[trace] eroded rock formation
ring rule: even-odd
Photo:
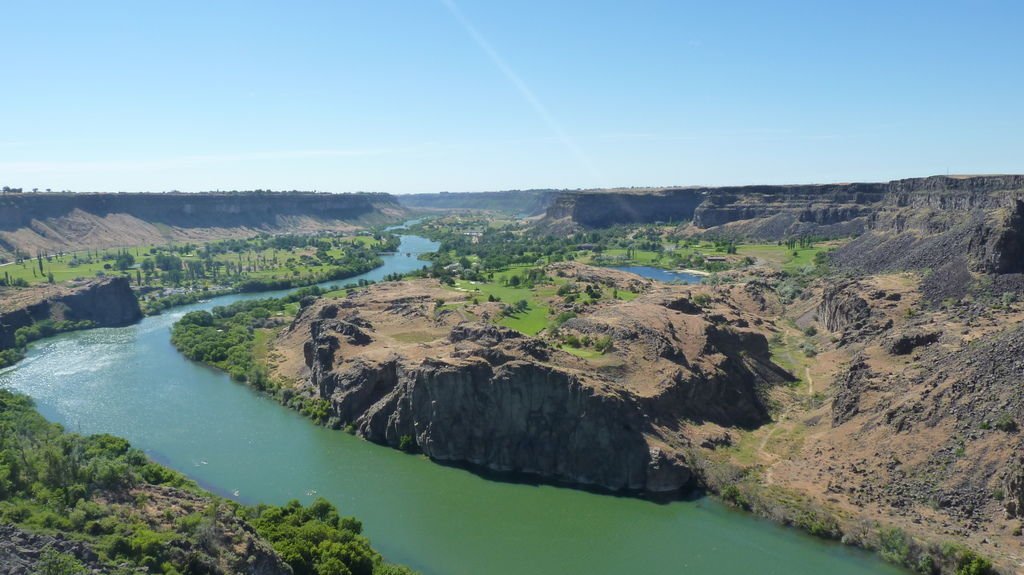
[[[439,293],[452,296],[430,280],[372,287],[342,300],[319,301],[305,308],[275,345],[280,349],[302,345],[305,365],[300,374],[312,394],[329,401],[335,425],[351,425],[361,437],[397,448],[416,448],[433,459],[606,489],[657,492],[676,491],[690,485],[695,477],[685,459],[687,422],[715,421],[725,425],[756,426],[769,420],[761,396],[765,388],[792,378],[770,361],[765,335],[749,328],[752,318],[725,306],[706,313],[689,301],[685,287],[660,288],[631,302],[615,302],[566,322],[560,329],[584,335],[609,335],[611,349],[598,361],[588,361],[509,329],[436,313],[433,307]]]

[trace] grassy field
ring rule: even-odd
[[[246,276],[252,279],[283,279],[308,276],[324,270],[325,266],[319,265],[319,261],[314,258],[316,250],[309,247],[302,248],[253,250],[241,253],[228,253],[215,255],[213,259],[218,262],[240,264],[246,267]],[[276,257],[277,264],[270,267],[249,270],[250,264],[256,262],[273,262]],[[330,256],[339,258],[344,254],[344,249],[336,248],[326,251]],[[198,255],[188,255],[181,259],[188,261],[199,261]],[[367,238],[374,244],[379,244],[371,238]]]
[[[515,287],[505,283],[514,275],[523,275],[536,268],[532,266],[522,266],[494,272],[493,279],[483,282],[474,282],[463,280],[456,280],[453,289],[477,299],[482,304],[492,296],[502,303],[512,306],[523,299],[529,304],[525,311],[494,319],[497,323],[529,335],[534,335],[548,327],[555,318],[551,314],[551,302],[558,297],[557,293],[558,287],[570,281],[562,278],[552,278],[531,288],[519,286]],[[638,294],[625,290],[618,290],[619,299],[627,301],[637,298]],[[584,293],[579,293],[576,301],[581,304],[591,303],[591,299]],[[603,289],[605,299],[611,299],[613,290],[607,287]],[[590,350],[579,350],[584,353]]]
[[[626,259],[627,250],[620,248],[606,250],[600,253],[608,258],[621,259],[626,262],[639,265],[652,265],[662,260],[667,260],[664,254],[660,254],[654,251],[644,250],[633,250],[633,255],[632,259]]]
[[[813,266],[816,255],[832,248],[835,244],[819,244],[806,248],[798,248],[791,249],[784,245],[770,244],[739,244],[737,248],[737,255],[753,257],[767,262],[771,265],[789,272],[796,272],[808,266]]]
[[[526,311],[498,318],[495,322],[529,335],[534,335],[546,327],[549,322],[550,309],[548,300],[556,295],[557,286],[553,285],[536,286],[532,288],[504,286],[504,280],[518,270],[514,269],[501,272],[495,272],[495,280],[487,282],[471,282],[463,280],[456,281],[455,289],[478,299],[481,303],[487,301],[490,295],[511,306],[522,299],[529,303]]]
[[[75,255],[70,253],[60,256],[52,256],[48,259],[44,257],[42,261],[43,270],[40,274],[38,259],[34,258],[28,259],[20,263],[11,263],[0,267],[0,275],[7,273],[11,279],[21,278],[30,284],[44,283],[48,282],[48,274],[53,273],[55,283],[60,283],[72,280],[94,278],[99,272],[109,276],[122,274],[115,269],[113,260],[104,260],[72,265]],[[138,260],[148,254],[152,246],[137,246],[128,248],[129,252]],[[114,256],[119,250],[99,250],[100,256],[107,255]],[[81,257],[85,260],[85,252],[76,252]]]
[[[813,266],[816,255],[840,245],[842,242],[828,242],[804,248],[797,247],[792,249],[776,243],[750,243],[736,244],[736,254],[727,254],[724,246],[717,246],[711,242],[701,242],[697,244],[682,244],[678,246],[666,244],[662,253],[651,250],[633,250],[632,258],[626,259],[628,251],[623,248],[608,249],[597,254],[587,251],[578,252],[577,258],[584,263],[609,265],[611,264],[651,266],[672,269],[680,267],[676,262],[698,256],[726,256],[734,265],[745,257],[749,257],[766,262],[773,267],[789,272],[797,272],[808,266]]]
[[[605,354],[601,352],[590,348],[584,348],[574,347],[567,344],[564,344],[558,347],[560,349],[584,359],[592,359],[600,357]]]
[[[125,275],[136,281],[136,271],[144,259],[154,257],[153,251],[165,246],[144,245],[124,248],[135,260],[134,266],[123,272],[117,269],[113,258],[123,249],[89,250],[42,258],[42,272],[37,258],[27,259],[20,263],[12,263],[0,266],[0,277],[6,273],[11,280],[22,279],[29,284],[47,283],[51,273],[55,284],[73,280],[94,278],[101,275],[112,276]],[[218,262],[244,266],[246,278],[262,280],[289,279],[312,276],[327,269],[315,258],[316,250],[311,247],[298,247],[289,249],[255,249],[246,251],[217,254],[212,258]],[[383,243],[369,236],[352,236],[341,240],[375,248]],[[184,262],[196,262],[201,260],[200,253],[176,253]],[[331,257],[342,258],[345,248],[337,247],[327,251]],[[160,285],[158,278],[154,277],[149,285]]]

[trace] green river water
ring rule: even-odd
[[[346,513],[360,517],[373,544],[391,561],[407,564],[427,575],[469,575],[781,574],[789,575],[901,573],[865,552],[821,541],[729,509],[712,499],[660,504],[639,499],[595,494],[574,489],[487,480],[465,470],[440,465],[319,426],[215,371],[185,360],[169,343],[170,326],[187,311],[205,309],[250,296],[230,296],[176,309],[129,327],[70,333],[33,344],[25,361],[0,373],[0,386],[30,394],[45,417],[80,433],[106,432],[126,438],[157,460],[184,473],[215,492],[246,502],[282,503],[294,497],[305,502],[322,495]],[[385,257],[387,265],[361,277],[372,279],[422,266],[415,254],[434,249],[432,242],[406,235],[399,254]]]

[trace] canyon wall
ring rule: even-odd
[[[798,236],[837,237],[855,236],[887,226],[898,229],[909,220],[905,217],[888,217],[899,211],[927,210],[948,212],[958,217],[963,213],[1010,209],[1021,210],[1012,203],[1022,198],[1024,176],[1008,176],[933,177],[898,180],[885,183],[861,183],[810,185],[770,185],[563,192],[553,200],[545,215],[545,223],[555,229],[578,227],[605,227],[618,224],[669,222],[691,222],[693,232],[709,236],[737,237],[752,240],[773,241]],[[1004,261],[1018,259],[1020,240],[1010,238],[1010,246],[1001,250]],[[926,222],[921,227],[934,232],[932,222]]]
[[[938,177],[891,182],[885,199],[870,215],[864,233],[836,253],[834,261],[842,267],[869,273],[909,269],[936,270],[952,265],[975,272],[1001,274],[1024,273],[1024,176],[993,176],[989,177],[955,178]]]
[[[377,285],[339,300],[322,300],[305,307],[272,347],[286,357],[301,349],[304,367],[286,377],[299,381],[303,392],[328,403],[333,426],[345,426],[368,440],[398,448],[420,451],[431,458],[504,473],[526,474],[547,480],[619,491],[673,492],[691,486],[696,479],[685,454],[692,440],[686,434],[687,425],[702,422],[750,428],[770,421],[762,396],[766,388],[791,381],[793,377],[771,362],[766,336],[749,328],[756,318],[726,306],[704,312],[681,287],[659,289],[630,302],[611,303],[566,322],[560,329],[583,336],[608,339],[610,346],[598,366],[539,339],[502,327],[463,320],[455,314],[437,313],[435,303],[442,293],[449,302],[453,294],[432,280]]]
[[[584,191],[580,192],[563,192],[553,199],[546,213],[546,220],[566,220],[584,227],[605,227],[618,224],[665,222],[678,222],[692,219],[696,208],[705,200],[704,189],[678,188],[673,189]]]
[[[294,192],[256,192],[168,193],[7,193],[0,195],[0,256],[18,250],[32,254],[42,250],[49,252],[206,239],[252,235],[260,231],[307,231],[348,228],[359,225],[396,221],[404,216],[404,210],[391,195],[383,194],[337,194]]]
[[[87,321],[98,327],[112,327],[128,325],[141,319],[142,315],[138,301],[131,289],[129,280],[123,276],[93,280],[74,287],[58,286],[48,286],[40,290],[17,292],[22,301],[11,301],[5,297],[0,306],[0,349],[15,348],[15,334],[19,328],[26,327],[43,320],[80,322]]]

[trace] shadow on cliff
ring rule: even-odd
[[[544,478],[533,474],[511,471],[498,471],[468,463],[436,460],[427,458],[434,464],[467,472],[486,480],[501,483],[537,487],[550,487],[582,491],[598,495],[642,500],[661,505],[665,505],[675,502],[691,502],[699,500],[707,496],[707,492],[698,485],[693,484],[681,490],[665,493],[653,493],[641,490],[613,490],[594,485],[558,481]]]

